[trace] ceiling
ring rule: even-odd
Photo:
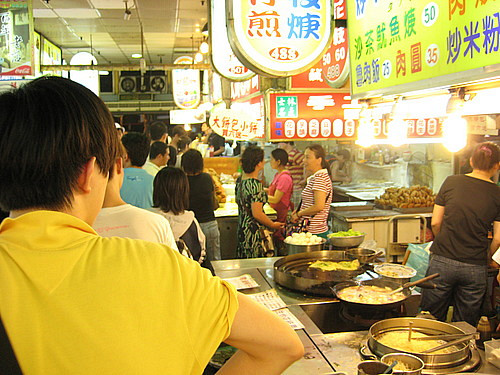
[[[139,64],[138,60],[131,57],[132,53],[141,53],[141,25],[143,32],[143,54],[147,64],[172,64],[177,57],[188,54],[192,55],[198,48],[202,41],[201,30],[207,22],[207,0],[41,0],[33,0],[34,29],[62,49],[64,59],[69,63],[73,55],[81,51],[92,52],[100,64]],[[126,2],[131,12],[130,20],[124,19]]]

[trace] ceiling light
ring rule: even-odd
[[[200,52],[203,54],[205,54],[209,52],[209,46],[207,42],[205,41],[203,41],[200,46]]]
[[[195,56],[194,61],[197,63],[203,61],[203,55],[199,52],[197,52]]]
[[[142,54],[139,53],[135,53],[130,56],[133,58],[139,59],[142,58]]]

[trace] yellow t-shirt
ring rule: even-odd
[[[121,238],[100,238],[89,225],[74,217],[60,212],[38,211],[23,215],[15,219],[5,219],[0,226],[0,313],[23,371],[27,375],[78,374],[142,374],[200,374],[219,344],[228,336],[238,306],[235,289],[194,262],[163,245]]]

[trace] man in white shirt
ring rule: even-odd
[[[141,208],[136,207],[126,203],[120,196],[120,191],[123,181],[123,162],[122,158],[118,158],[112,168],[106,189],[103,205],[92,227],[103,237],[119,237],[144,240],[164,244],[173,249],[178,249],[176,244],[171,228],[167,219],[160,215]]]
[[[158,172],[162,168],[166,165],[170,157],[169,154],[169,149],[165,142],[158,141],[151,144],[149,156],[149,160],[147,160],[143,167],[148,173],[154,177]]]

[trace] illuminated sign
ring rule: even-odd
[[[351,90],[355,99],[376,94],[398,93],[473,80],[495,72],[482,68],[500,63],[499,38],[500,23],[499,2],[494,0],[425,0],[413,1],[365,0],[347,0],[350,58],[351,72]],[[440,81],[435,79],[444,76]]]
[[[231,99],[236,100],[241,99],[256,93],[260,91],[259,77],[260,76],[256,75],[248,80],[240,82],[231,82]]]
[[[354,138],[356,126],[354,120],[344,120],[344,114],[343,105],[350,104],[350,100],[345,99],[350,93],[289,93],[283,94],[271,93],[269,102],[270,104],[270,140],[317,139]]]
[[[247,80],[256,74],[243,65],[234,54],[229,43],[227,35],[226,12],[226,7],[225,0],[211,0],[210,5],[210,32],[211,56],[213,67],[220,75],[230,80],[237,81]]]
[[[227,18],[229,40],[234,52],[243,63],[252,70],[260,74],[270,76],[288,76],[300,73],[315,63],[323,54],[324,50],[328,47],[332,31],[332,9],[331,0],[227,0],[228,9]]]
[[[200,71],[196,69],[172,69],[173,92],[174,102],[180,109],[189,109],[196,108],[200,102],[201,97],[200,88]],[[174,62],[174,64],[192,64],[193,62],[192,58],[188,56],[183,56],[178,58]]]
[[[33,27],[32,4],[30,0],[18,0],[14,1],[8,0],[0,0],[0,75],[9,76],[25,76],[34,74],[33,61]]]
[[[211,113],[209,123],[213,131],[225,138],[235,140],[249,140],[263,137],[264,133],[263,126],[258,121],[257,117],[246,111],[231,109],[219,109]]]
[[[337,26],[334,30],[334,34],[332,42],[330,46],[323,56],[321,60],[312,67],[306,71],[297,75],[292,76],[290,88],[295,89],[311,88],[315,89],[328,88],[341,88],[345,83],[349,74],[348,53],[348,47],[347,28]]]

